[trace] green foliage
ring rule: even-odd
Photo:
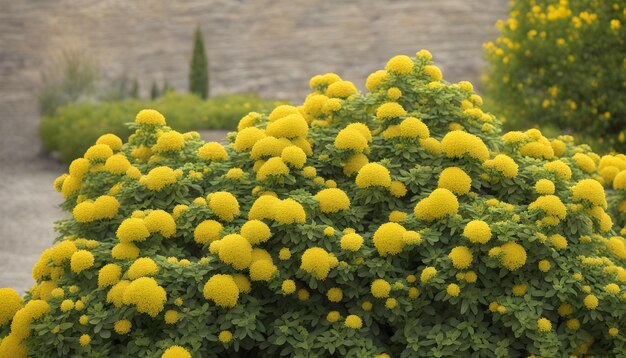
[[[156,100],[160,95],[160,94],[156,81],[153,80],[151,87],[150,93],[150,97],[152,100]]]
[[[55,60],[51,68],[42,73],[42,85],[38,99],[40,112],[44,115],[53,115],[56,109],[67,104],[81,100],[87,100],[96,97],[98,88],[97,84],[100,74],[99,68],[95,61],[91,56],[84,52],[79,50],[66,50],[61,53],[60,57]]]
[[[204,142],[193,134],[182,134],[165,125],[165,117],[153,110],[141,110],[131,126],[135,131],[126,144],[112,136],[102,137],[54,183],[67,200],[61,206],[73,216],[57,224],[58,244],[43,253],[32,271],[37,284],[26,297],[26,307],[4,315],[12,328],[3,328],[0,355],[20,358],[28,354],[47,357],[80,356],[185,357],[167,353],[171,348],[198,357],[377,357],[514,357],[625,356],[626,243],[609,214],[626,195],[626,174],[608,195],[594,177],[597,164],[623,165],[598,156],[566,137],[550,141],[537,130],[500,134],[500,120],[480,109],[482,101],[468,82],[453,84],[443,81],[427,50],[415,57],[397,56],[367,80],[368,93],[358,93],[354,85],[334,74],[317,75],[309,82],[313,91],[301,107],[279,106],[269,114],[250,113],[241,119],[227,146]],[[64,299],[84,301],[82,309],[63,310]],[[133,323],[129,331],[120,333],[114,326],[123,319]],[[184,123],[165,113],[171,126],[183,131]],[[120,113],[124,121],[133,117]]]
[[[626,59],[623,52],[626,47],[626,9],[623,2],[594,0],[574,1],[550,0],[546,1],[513,1],[511,6],[510,19],[498,24],[502,34],[495,42],[486,44],[486,57],[490,64],[486,87],[486,94],[494,105],[492,109],[506,119],[506,126],[511,129],[525,129],[536,125],[549,126],[595,138],[600,146],[609,146],[621,151],[625,149],[626,105]]]
[[[254,95],[228,95],[218,96],[204,101],[195,96],[169,92],[153,101],[145,101],[133,99],[118,101],[91,103],[73,103],[58,109],[54,115],[43,116],[40,128],[40,135],[45,148],[49,151],[57,151],[63,161],[68,162],[82,155],[89,146],[101,135],[107,133],[112,133],[125,138],[132,132],[124,123],[142,108],[155,108],[167,115],[170,122],[182,131],[216,129],[234,129],[238,120],[251,110],[264,111],[272,107],[277,102],[262,99]]]
[[[203,36],[199,25],[195,31],[193,52],[190,66],[189,79],[189,91],[204,99],[206,99],[209,95],[209,83],[208,60],[205,50]]]

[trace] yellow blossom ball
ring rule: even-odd
[[[70,262],[70,266],[73,272],[79,273],[93,266],[94,262],[94,257],[92,253],[88,251],[84,250],[79,250],[72,254]]]
[[[114,246],[111,252],[112,257],[116,259],[133,259],[138,257],[140,251],[138,247],[132,243],[126,243],[122,242]]]
[[[390,99],[395,101],[396,100],[402,96],[402,92],[399,88],[395,87],[394,87],[387,89],[387,95]]]
[[[273,157],[268,160],[262,165],[258,171],[256,176],[257,180],[262,181],[266,180],[269,177],[273,177],[285,175],[289,174],[289,169],[283,160],[279,157]]]
[[[208,142],[198,149],[198,155],[201,159],[209,161],[219,161],[224,160],[228,158],[228,154],[225,149],[220,143],[216,142]]]
[[[382,165],[377,163],[368,163],[361,167],[358,172],[357,176],[355,180],[356,184],[359,188],[364,189],[375,186],[390,187],[391,183],[391,179],[390,174],[388,169]]]
[[[402,74],[407,74],[411,72],[413,68],[413,62],[411,58],[405,55],[397,55],[390,59],[387,63],[385,67],[386,71]]]
[[[546,195],[550,195],[554,194],[555,190],[555,186],[553,182],[547,179],[541,179],[536,182],[536,183],[534,187],[535,191],[539,194]]]
[[[424,67],[424,73],[430,77],[433,81],[439,81],[443,79],[443,76],[441,71],[437,66],[431,65],[427,65],[425,66]]]
[[[331,268],[331,258],[328,252],[321,248],[317,247],[313,247],[308,249],[302,254],[301,261],[300,269],[301,269],[313,275],[316,279],[321,280],[325,280],[329,273]]]
[[[591,310],[593,310],[597,308],[599,304],[599,300],[598,299],[595,295],[591,294],[589,294],[583,299],[583,303],[585,307]]]
[[[91,342],[91,338],[88,334],[84,334],[80,336],[79,341],[80,345],[82,346],[86,346],[90,344]]]
[[[471,252],[468,247],[462,246],[457,246],[452,249],[447,257],[452,261],[454,267],[458,269],[464,269],[468,268],[471,264],[473,260],[473,256]]]
[[[158,153],[173,151],[178,151],[184,147],[185,141],[183,135],[176,131],[171,131],[163,133],[159,136],[155,145],[151,149],[153,152]]]
[[[387,298],[385,302],[385,307],[388,309],[394,309],[397,305],[398,303],[396,299],[394,298]]]
[[[99,270],[98,277],[98,287],[107,287],[112,286],[119,282],[121,276],[122,270],[120,266],[113,263],[111,263],[104,266]]]
[[[123,243],[129,243],[135,241],[142,241],[146,239],[150,234],[150,233],[143,219],[135,218],[130,218],[123,220],[116,232],[117,238]]]
[[[472,158],[484,161],[489,158],[489,151],[482,139],[472,134],[462,131],[453,131],[447,133],[444,137],[441,142],[442,149],[449,158],[462,158],[467,155]]]
[[[130,280],[134,280],[141,277],[148,276],[152,276],[157,274],[159,270],[158,265],[150,258],[145,257],[143,258],[139,258],[135,260],[126,273],[126,275]]]
[[[446,291],[448,295],[454,297],[458,297],[461,291],[459,286],[457,284],[453,283],[452,283],[448,285]]]
[[[386,80],[388,75],[387,71],[383,70],[378,70],[367,77],[366,83],[366,87],[370,92],[374,92],[381,83]]]
[[[579,201],[583,200],[588,202],[593,205],[598,206],[607,207],[607,203],[603,186],[597,181],[593,179],[583,179],[576,184],[572,188],[572,199],[575,201]]]
[[[164,320],[166,324],[175,324],[178,320],[178,314],[176,311],[172,310],[167,310],[169,311],[166,311],[164,316]]]
[[[184,348],[180,346],[176,345],[170,347],[162,354],[161,358],[191,358],[191,354]]]
[[[272,235],[269,227],[263,222],[259,220],[250,220],[243,225],[240,230],[241,235],[247,239],[252,245],[257,245],[261,243],[266,242]]]
[[[417,219],[431,221],[445,217],[447,215],[457,213],[459,208],[458,198],[450,190],[443,188],[437,188],[429,196],[421,200],[414,208],[414,214]]]
[[[328,322],[333,323],[338,321],[341,317],[340,313],[337,311],[330,311],[327,315],[326,319],[327,319]]]
[[[610,294],[618,294],[620,293],[620,289],[618,285],[614,283],[609,283],[611,284],[607,284],[604,288],[605,292],[609,293]]]
[[[250,128],[245,128],[239,131],[236,137],[235,142],[233,146],[236,151],[242,152],[247,150],[253,147],[255,143],[262,139],[266,137],[265,131],[261,129],[254,127],[248,127]]]
[[[114,327],[115,332],[121,335],[124,335],[129,333],[132,327],[132,323],[129,320],[123,319],[115,322]]]
[[[242,270],[248,267],[252,260],[252,247],[249,242],[243,236],[236,234],[225,235],[220,241],[219,254],[220,260],[238,270]]]
[[[357,93],[358,91],[354,84],[350,81],[346,81],[340,80],[342,81],[337,81],[329,85],[326,90],[325,93],[326,96],[334,98],[346,98],[352,95]]]
[[[96,140],[96,144],[104,144],[109,146],[112,150],[116,151],[120,150],[123,144],[122,140],[118,136],[108,133],[110,134],[105,134],[101,136]]]
[[[362,237],[355,233],[348,233],[341,237],[340,242],[340,246],[342,250],[350,251],[354,252],[358,251],[361,247],[364,241]]]
[[[538,198],[528,206],[529,209],[533,209],[537,208],[540,209],[548,215],[556,217],[560,219],[565,219],[567,213],[567,209],[563,203],[560,198],[554,195],[543,195]]]
[[[285,225],[288,224],[292,224],[296,223],[303,224],[306,220],[306,213],[302,205],[293,199],[289,198],[281,201],[276,205],[273,218],[277,222]]]
[[[233,338],[233,334],[230,331],[226,330],[222,330],[218,335],[218,340],[222,343],[224,344],[229,343],[231,342]]]
[[[386,280],[382,279],[377,279],[372,282],[370,290],[373,296],[377,298],[384,298],[388,297],[391,290],[391,286]]]
[[[290,259],[291,257],[291,252],[289,248],[284,247],[279,250],[279,259],[285,261]]]
[[[336,287],[332,287],[334,288],[330,288],[327,292],[327,297],[330,302],[340,302],[343,298],[343,293],[341,289]]]
[[[195,228],[194,233],[194,241],[198,243],[203,244],[210,243],[221,238],[221,232],[223,228],[222,224],[217,221],[213,220],[204,220]]]
[[[337,135],[334,141],[334,146],[339,149],[346,150],[351,150],[355,152],[360,153],[368,148],[368,143],[367,138],[363,136],[361,132],[353,128],[343,128]]]
[[[376,115],[377,119],[384,120],[401,117],[407,114],[406,110],[397,102],[388,102],[381,105],[377,108]]]
[[[296,286],[295,281],[291,280],[292,279],[287,279],[282,282],[281,287],[282,292],[287,295],[293,294],[296,290]]]
[[[234,307],[237,303],[239,296],[239,289],[231,275],[216,274],[209,279],[204,286],[203,290],[203,294],[205,298],[212,301],[220,307],[229,308]]]
[[[88,160],[84,158],[79,158],[72,161],[69,167],[69,173],[73,178],[82,179],[87,173],[88,172],[91,165],[89,161],[90,160]]]
[[[235,196],[228,192],[216,192],[210,194],[210,198],[208,200],[208,205],[215,215],[217,215],[221,220],[230,222],[237,216],[240,214],[239,204]]]
[[[526,251],[523,246],[511,241],[505,244],[500,247],[502,254],[500,261],[502,265],[510,271],[514,271],[522,267],[526,263],[527,255]]]
[[[465,227],[462,235],[468,238],[470,242],[482,244],[487,243],[491,239],[492,235],[491,229],[488,223],[481,220],[471,220]]]
[[[264,260],[259,260],[252,262],[249,269],[251,281],[269,281],[277,271],[277,267],[270,261]]]
[[[343,174],[349,177],[356,173],[364,166],[369,163],[368,157],[361,153],[359,153],[350,157],[343,165]]]
[[[495,170],[507,178],[513,178],[517,176],[519,168],[518,164],[514,160],[508,156],[504,154],[497,154],[493,159],[485,160],[483,163],[483,167],[487,168],[491,168]]]
[[[423,269],[420,275],[420,280],[422,283],[426,283],[430,281],[437,273],[437,270],[433,267],[428,266]]]
[[[346,327],[354,329],[358,329],[362,328],[362,320],[359,316],[355,315],[348,315],[346,318],[344,323]]]
[[[608,332],[610,336],[614,337],[618,335],[619,333],[619,329],[615,327],[610,327],[612,328],[609,328]]]
[[[104,161],[113,155],[113,151],[108,145],[102,144],[97,144],[88,148],[84,155],[84,158],[90,161]]]
[[[281,153],[281,158],[283,162],[292,166],[298,169],[302,168],[306,162],[307,158],[306,154],[299,146],[291,145],[293,146],[288,146],[283,149]]]
[[[444,188],[449,190],[453,193],[457,195],[464,195],[468,193],[471,188],[471,184],[472,180],[466,172],[459,168],[455,167],[450,167],[443,170],[438,180],[438,188]]]
[[[137,312],[149,314],[151,317],[155,317],[163,310],[166,299],[166,291],[160,286],[158,284],[155,279],[147,277],[142,277],[130,282],[123,292],[123,303],[126,305],[136,305]]]
[[[329,189],[324,189],[318,192],[314,197],[319,203],[319,207],[321,212],[326,214],[335,213],[345,210],[349,209],[350,205],[350,200],[347,195],[343,190],[336,188],[327,188]]]
[[[424,139],[428,138],[430,134],[428,126],[418,119],[413,117],[410,117],[405,119],[399,124],[400,134],[401,137],[412,138],[419,138]]]
[[[538,267],[540,271],[544,272],[548,272],[551,268],[551,263],[547,260],[540,260],[538,264]]]
[[[551,331],[552,327],[552,323],[547,318],[541,317],[537,322],[537,327],[540,332],[547,332]]]
[[[550,236],[550,240],[555,249],[560,250],[567,248],[568,244],[567,239],[563,236],[559,234],[555,234]]]
[[[566,322],[566,325],[569,330],[577,331],[580,327],[580,323],[578,319],[571,319]]]
[[[397,255],[403,250],[405,243],[403,239],[403,236],[406,231],[404,227],[396,223],[389,222],[381,225],[374,233],[372,240],[380,256]]]
[[[23,301],[19,294],[14,290],[10,288],[0,288],[0,302],[3,302],[0,306],[0,326],[3,326],[13,319],[16,312],[22,308]]]
[[[557,310],[560,316],[565,317],[566,317],[572,314],[573,312],[573,308],[571,304],[569,304],[565,303],[560,305]]]
[[[306,137],[309,129],[307,122],[300,114],[291,114],[271,122],[267,123],[266,133],[268,136],[272,136],[278,138],[285,138]]]
[[[165,125],[165,119],[163,115],[157,111],[153,109],[144,109],[137,113],[135,120],[135,123],[139,124],[160,125]]]
[[[153,210],[143,219],[146,227],[150,233],[160,233],[163,237],[168,238],[173,236],[176,232],[176,224],[172,215],[163,210]]]
[[[585,154],[581,153],[577,153],[572,156],[572,158],[578,167],[587,173],[592,173],[596,171],[596,164],[591,157]]]
[[[169,185],[176,183],[177,179],[177,176],[174,170],[168,167],[164,166],[160,166],[153,169],[145,176],[145,186],[150,190],[160,192],[164,188]]]

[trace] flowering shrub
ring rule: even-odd
[[[226,146],[201,141],[194,132],[181,134],[166,125],[164,116],[154,110],[140,110],[132,127],[136,130],[125,145],[114,135],[103,136],[53,184],[67,200],[62,205],[73,217],[58,223],[58,244],[44,251],[32,272],[37,282],[23,300],[12,290],[2,290],[0,356],[129,356],[133,357],[282,356],[416,357],[467,356],[494,357],[592,355],[624,356],[626,349],[624,335],[626,242],[607,209],[626,197],[626,161],[617,157],[600,157],[566,136],[550,141],[537,130],[500,134],[500,120],[480,109],[482,101],[469,82],[447,83],[424,49],[414,57],[396,56],[366,80],[367,93],[359,93],[354,85],[331,73],[311,78],[312,92],[300,107],[280,105],[268,114],[251,113],[243,117]],[[614,191],[604,192],[609,167],[614,167]]]
[[[547,125],[586,134],[604,144],[621,150],[625,150],[626,102],[623,95],[626,88],[626,58],[624,54],[626,34],[626,9],[624,2],[592,0],[577,1],[559,0],[537,1],[512,1],[510,19],[497,23],[502,35],[494,42],[486,44],[486,57],[491,64],[487,84],[488,97],[495,110],[511,121],[511,127],[527,127],[532,124]]]
[[[111,133],[124,138],[133,133],[126,124],[141,108],[154,108],[166,115],[170,124],[183,131],[209,129],[234,129],[242,116],[251,111],[266,111],[276,105],[285,103],[262,99],[254,95],[247,95],[243,94],[219,96],[204,100],[192,95],[176,93],[171,91],[153,101],[132,99],[128,99],[121,101],[105,101],[97,103],[81,102],[69,104],[60,108],[52,115],[44,116],[41,123],[40,135],[45,148],[49,151],[58,151],[62,160],[68,162],[81,156],[90,145],[101,135],[105,133]]]

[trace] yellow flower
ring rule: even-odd
[[[94,262],[94,257],[92,253],[88,251],[84,250],[79,250],[72,254],[70,262],[70,266],[73,272],[79,273],[93,266]]]
[[[359,188],[364,189],[374,186],[380,186],[388,188],[391,184],[391,179],[390,174],[388,169],[382,165],[377,163],[369,163],[362,166],[359,170],[357,176],[355,180],[356,184]]]
[[[343,168],[343,174],[349,177],[356,173],[364,166],[369,163],[368,157],[361,153],[359,153],[352,156],[344,163]]]
[[[327,319],[328,322],[333,323],[338,321],[341,317],[340,313],[337,311],[330,311],[327,315],[326,319]]]
[[[242,270],[248,267],[252,260],[252,247],[249,242],[243,236],[236,234],[225,235],[220,241],[219,254],[220,260],[238,270]]]
[[[432,65],[428,65],[424,67],[424,73],[430,77],[433,81],[439,81],[443,79],[443,76],[441,70],[436,66]]]
[[[358,93],[357,89],[353,83],[349,81],[345,81],[341,80],[342,81],[337,81],[329,85],[326,90],[325,93],[326,96],[334,98],[341,98],[343,99],[349,97],[349,96]]]
[[[380,84],[386,80],[388,75],[387,71],[383,70],[378,70],[367,77],[366,83],[366,87],[370,92],[374,92]]]
[[[550,195],[544,195],[541,196],[528,206],[529,209],[533,209],[537,208],[542,210],[548,215],[556,217],[560,219],[565,219],[567,213],[567,209],[558,196]]]
[[[101,136],[97,139],[96,144],[104,144],[109,146],[112,150],[116,151],[120,150],[123,144],[122,140],[117,136],[109,133],[110,134],[105,134]]]
[[[447,286],[447,294],[453,297],[458,297],[460,293],[460,288],[457,284],[453,283],[452,283]]]
[[[329,189],[324,189],[317,193],[314,197],[319,203],[320,211],[327,214],[332,213],[337,213],[337,212],[349,209],[350,205],[350,200],[347,195],[343,190],[336,188],[327,188]]]
[[[84,158],[90,161],[104,161],[113,155],[112,149],[108,145],[102,144],[97,144],[88,148],[84,155]]]
[[[266,180],[269,176],[280,176],[289,174],[289,169],[280,157],[272,157],[262,165],[258,171],[256,176],[257,180],[262,181]]]
[[[559,234],[555,234],[550,236],[550,239],[553,246],[558,250],[562,250],[566,248],[567,248],[568,244],[567,239],[563,236]]]
[[[603,186],[597,181],[593,179],[583,179],[576,184],[572,189],[572,199],[575,201],[579,201],[584,200],[596,206],[601,206],[605,208],[607,207],[607,203]]]
[[[489,151],[482,139],[472,134],[462,131],[453,131],[447,133],[441,141],[441,145],[443,150],[449,158],[461,158],[466,155],[472,158],[484,161],[489,158]]]
[[[432,55],[429,50],[424,49],[420,49],[416,54],[417,57],[429,61],[431,61],[433,57],[432,56]]]
[[[513,159],[508,156],[504,154],[498,154],[492,159],[487,160],[483,162],[483,167],[487,168],[491,168],[497,171],[507,178],[513,178],[517,176],[518,172],[518,166]]]
[[[551,321],[546,318],[542,317],[537,322],[537,327],[540,332],[547,332],[551,331],[552,327]]]
[[[111,263],[104,266],[99,270],[98,279],[98,287],[107,287],[115,285],[120,280],[122,270],[120,266],[116,264]]]
[[[142,277],[147,276],[152,276],[158,273],[159,269],[156,263],[150,258],[145,257],[143,258],[139,258],[135,260],[126,273],[127,277],[132,280]]]
[[[596,165],[594,161],[588,155],[581,153],[577,153],[572,156],[572,159],[575,161],[576,165],[584,171],[588,173],[592,173],[597,170],[596,169]]]
[[[165,351],[161,357],[162,358],[191,358],[191,354],[184,348],[180,346],[176,345],[170,347],[166,350]]]
[[[157,111],[153,109],[145,109],[138,112],[138,113],[135,119],[135,123],[140,124],[161,125],[165,125],[165,119],[163,115]]]
[[[526,294],[528,288],[526,284],[516,284],[512,289],[512,293],[516,296],[522,296]]]
[[[289,248],[284,247],[279,250],[279,259],[285,261],[290,259],[291,257],[291,253]]]
[[[306,214],[302,205],[294,200],[290,198],[279,202],[274,209],[273,218],[276,222],[283,224],[295,224],[293,223],[303,224],[306,220]]]
[[[619,333],[619,329],[615,327],[610,327],[608,331],[609,335],[614,337],[618,335]]]
[[[123,319],[115,322],[114,327],[115,332],[121,335],[123,335],[129,333],[132,327],[132,323],[129,320]]]
[[[336,287],[332,287],[334,288],[330,288],[327,292],[327,297],[330,302],[340,302],[343,298],[343,293],[341,289]]]
[[[296,290],[296,285],[294,280],[288,279],[289,280],[284,280],[281,285],[281,289],[284,294],[288,295],[293,294]]]
[[[358,153],[362,152],[368,147],[368,143],[367,138],[363,136],[361,132],[353,128],[345,128],[337,134],[335,139],[334,144],[338,149],[347,150],[352,150]]]
[[[265,131],[268,136],[272,136],[278,138],[285,138],[306,137],[309,129],[308,124],[301,114],[291,114],[284,117],[268,123]]]
[[[349,233],[341,237],[340,242],[340,246],[342,250],[350,251],[354,252],[358,251],[361,247],[364,241],[362,237],[359,235],[355,233]]]
[[[465,227],[463,232],[463,236],[467,237],[472,243],[478,243],[483,244],[487,242],[491,239],[492,235],[491,229],[488,223],[480,220],[471,220]]]
[[[233,335],[229,330],[224,330],[220,332],[218,336],[218,340],[222,343],[226,344],[232,341]]]
[[[163,210],[153,210],[143,219],[146,227],[150,233],[160,233],[164,238],[168,238],[173,236],[176,232],[176,224],[173,217],[168,213]]]
[[[401,117],[407,114],[406,110],[397,102],[388,102],[381,105],[377,108],[376,115],[377,119],[382,120]]]
[[[549,171],[555,173],[557,177],[561,179],[568,180],[571,178],[572,174],[571,168],[567,164],[560,160],[549,162],[544,164],[544,168]]]
[[[514,242],[508,242],[500,247],[502,254],[500,261],[502,265],[510,271],[514,271],[520,268],[525,264],[527,257],[526,251],[524,247]]]
[[[422,283],[426,283],[430,281],[437,273],[437,271],[434,267],[430,267],[430,266],[424,268],[420,276],[420,280]]]
[[[400,89],[396,87],[392,87],[387,90],[387,95],[390,99],[394,101],[401,97],[402,95],[402,93]]]
[[[331,258],[328,252],[322,248],[316,247],[307,249],[302,255],[301,260],[300,270],[301,269],[313,275],[316,279],[321,280],[325,280],[331,268]]]
[[[390,59],[387,63],[385,69],[390,72],[393,72],[401,74],[407,74],[411,72],[413,68],[413,62],[411,58],[405,55],[397,55]]]
[[[239,296],[239,289],[231,275],[216,274],[209,279],[204,286],[203,290],[203,294],[205,298],[214,302],[219,306],[225,308],[230,308],[236,306]]]
[[[175,324],[178,320],[178,314],[176,311],[172,310],[169,310],[165,312],[164,319],[167,325],[168,324]]]
[[[593,294],[589,294],[583,299],[583,303],[585,307],[591,310],[592,310],[596,309],[599,303],[599,302],[598,298],[594,295]]]
[[[298,169],[302,168],[306,162],[307,158],[306,154],[299,146],[291,145],[293,146],[288,146],[283,149],[281,153],[281,158],[283,162],[292,166]]]
[[[608,294],[613,294],[615,295],[620,293],[620,289],[618,285],[614,283],[609,283],[611,284],[607,284],[604,288],[605,292],[610,293]]]
[[[131,166],[131,164],[128,160],[125,155],[121,154],[115,154],[108,158],[105,163],[105,170],[111,173],[121,175],[125,174]]]
[[[116,232],[116,235],[120,242],[125,243],[130,243],[134,241],[142,241],[146,239],[150,234],[150,233],[143,219],[135,218],[130,218],[123,220]]]
[[[362,320],[359,316],[355,315],[348,315],[346,318],[344,323],[346,327],[353,329],[358,329],[362,328]]]
[[[235,180],[240,179],[244,176],[244,173],[242,169],[240,168],[232,168],[228,170],[228,171],[225,175],[227,178]]]
[[[371,285],[371,292],[374,297],[379,298],[384,298],[388,297],[391,290],[391,286],[386,280],[382,279],[375,279]]]
[[[249,269],[251,281],[269,281],[277,271],[277,267],[270,261],[266,260],[259,260],[252,262]]]
[[[468,268],[471,264],[473,260],[473,256],[471,252],[468,247],[462,246],[456,246],[449,253],[448,257],[452,262],[454,267],[458,269],[464,269]]]
[[[457,195],[463,195],[468,194],[471,188],[471,184],[472,180],[466,172],[459,168],[455,167],[450,167],[443,170],[440,175],[438,182],[438,188],[444,188],[449,190],[453,193]]]
[[[571,319],[566,322],[566,325],[569,330],[577,331],[580,327],[580,323],[578,319]]]
[[[573,308],[571,304],[564,303],[559,306],[557,310],[560,316],[565,317],[566,317],[572,314],[573,312]]]
[[[88,172],[91,165],[89,161],[89,160],[83,158],[79,158],[72,161],[69,167],[69,174],[74,178],[79,179],[83,179],[83,178],[87,173]]]
[[[194,231],[194,241],[201,244],[204,244],[212,242],[221,238],[221,232],[223,228],[222,224],[217,221],[213,220],[205,220],[199,224]]]
[[[145,186],[150,190],[159,192],[165,187],[172,184],[176,183],[177,177],[175,171],[168,167],[164,166],[160,166],[153,169],[145,176]]]
[[[230,222],[231,221],[240,214],[239,204],[235,196],[228,192],[217,192],[209,194],[211,195],[208,198],[208,205],[215,215],[217,215],[221,220]]]
[[[388,309],[394,309],[397,305],[398,302],[397,301],[395,298],[387,298],[385,302],[385,307]]]
[[[155,145],[151,148],[153,152],[157,153],[173,151],[178,151],[184,147],[185,141],[183,135],[176,131],[171,131],[163,133],[159,136]]]
[[[18,293],[14,290],[10,288],[0,288],[0,302],[3,302],[0,306],[0,326],[3,326],[13,319],[16,312],[22,308],[22,299]]]
[[[405,243],[403,239],[403,236],[406,231],[404,227],[396,223],[384,223],[374,233],[373,238],[373,242],[380,256],[397,255],[403,250]]]
[[[126,243],[122,242],[114,246],[111,252],[112,257],[116,259],[133,259],[138,257],[140,251],[138,247],[132,243]]]
[[[430,133],[428,126],[418,119],[413,117],[409,117],[400,122],[399,127],[400,132],[399,135],[400,137],[413,138],[418,138],[425,139],[429,137]]]
[[[414,214],[418,220],[422,220],[431,221],[445,217],[447,215],[457,213],[459,208],[458,198],[450,191],[444,188],[437,188],[429,196],[421,200],[414,208]]]
[[[550,195],[554,194],[555,190],[555,186],[553,182],[547,179],[539,179],[541,180],[537,181],[534,187],[536,192],[539,194],[546,195]]]
[[[216,142],[208,142],[198,149],[198,156],[202,159],[209,161],[219,161],[224,160],[228,158],[228,154],[225,149],[220,143]],[[250,129],[256,129],[255,127]]]
[[[81,346],[85,346],[89,345],[91,341],[91,337],[87,334],[82,334],[79,340],[79,342]]]
[[[272,235],[269,227],[263,222],[259,220],[250,220],[243,225],[240,230],[241,235],[247,239],[252,245],[257,245],[261,243],[266,242]]]
[[[166,291],[160,286],[159,286],[155,279],[147,277],[141,277],[131,282],[123,291],[123,303],[126,305],[136,304],[137,312],[149,314],[151,317],[155,317],[163,310],[166,299]]]
[[[240,130],[238,133],[235,140],[234,146],[233,146],[235,150],[241,152],[247,150],[251,148],[260,140],[266,137],[265,131],[261,129],[254,127],[250,127]]]
[[[551,263],[547,260],[540,260],[538,264],[538,267],[540,271],[544,272],[548,272],[551,268]]]

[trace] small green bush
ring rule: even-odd
[[[251,111],[264,111],[276,105],[277,101],[260,99],[257,95],[244,94],[219,96],[207,100],[203,100],[194,95],[176,93],[171,91],[153,101],[130,99],[119,101],[92,103],[75,103],[59,108],[54,115],[43,117],[40,129],[40,134],[45,148],[49,151],[58,151],[62,160],[68,162],[82,155],[89,146],[101,135],[107,133],[112,133],[125,138],[133,132],[124,124],[142,108],[154,108],[167,116],[169,122],[178,129],[182,131],[205,129],[234,129],[239,119]]]
[[[626,149],[624,129],[626,125],[626,27],[623,23],[626,16],[625,2],[589,0],[579,1],[549,0],[545,1],[512,1],[509,19],[498,24],[502,35],[494,42],[486,44],[486,57],[490,65],[486,83],[486,101],[497,105],[491,108],[500,118],[505,118],[508,129],[524,129],[536,125],[554,127],[574,133],[581,133],[595,138],[600,146],[612,147],[621,151]]]
[[[200,27],[198,26],[195,33],[194,45],[190,68],[189,79],[189,91],[204,99],[208,98],[209,92],[209,83],[208,60],[205,49],[202,33]]]

